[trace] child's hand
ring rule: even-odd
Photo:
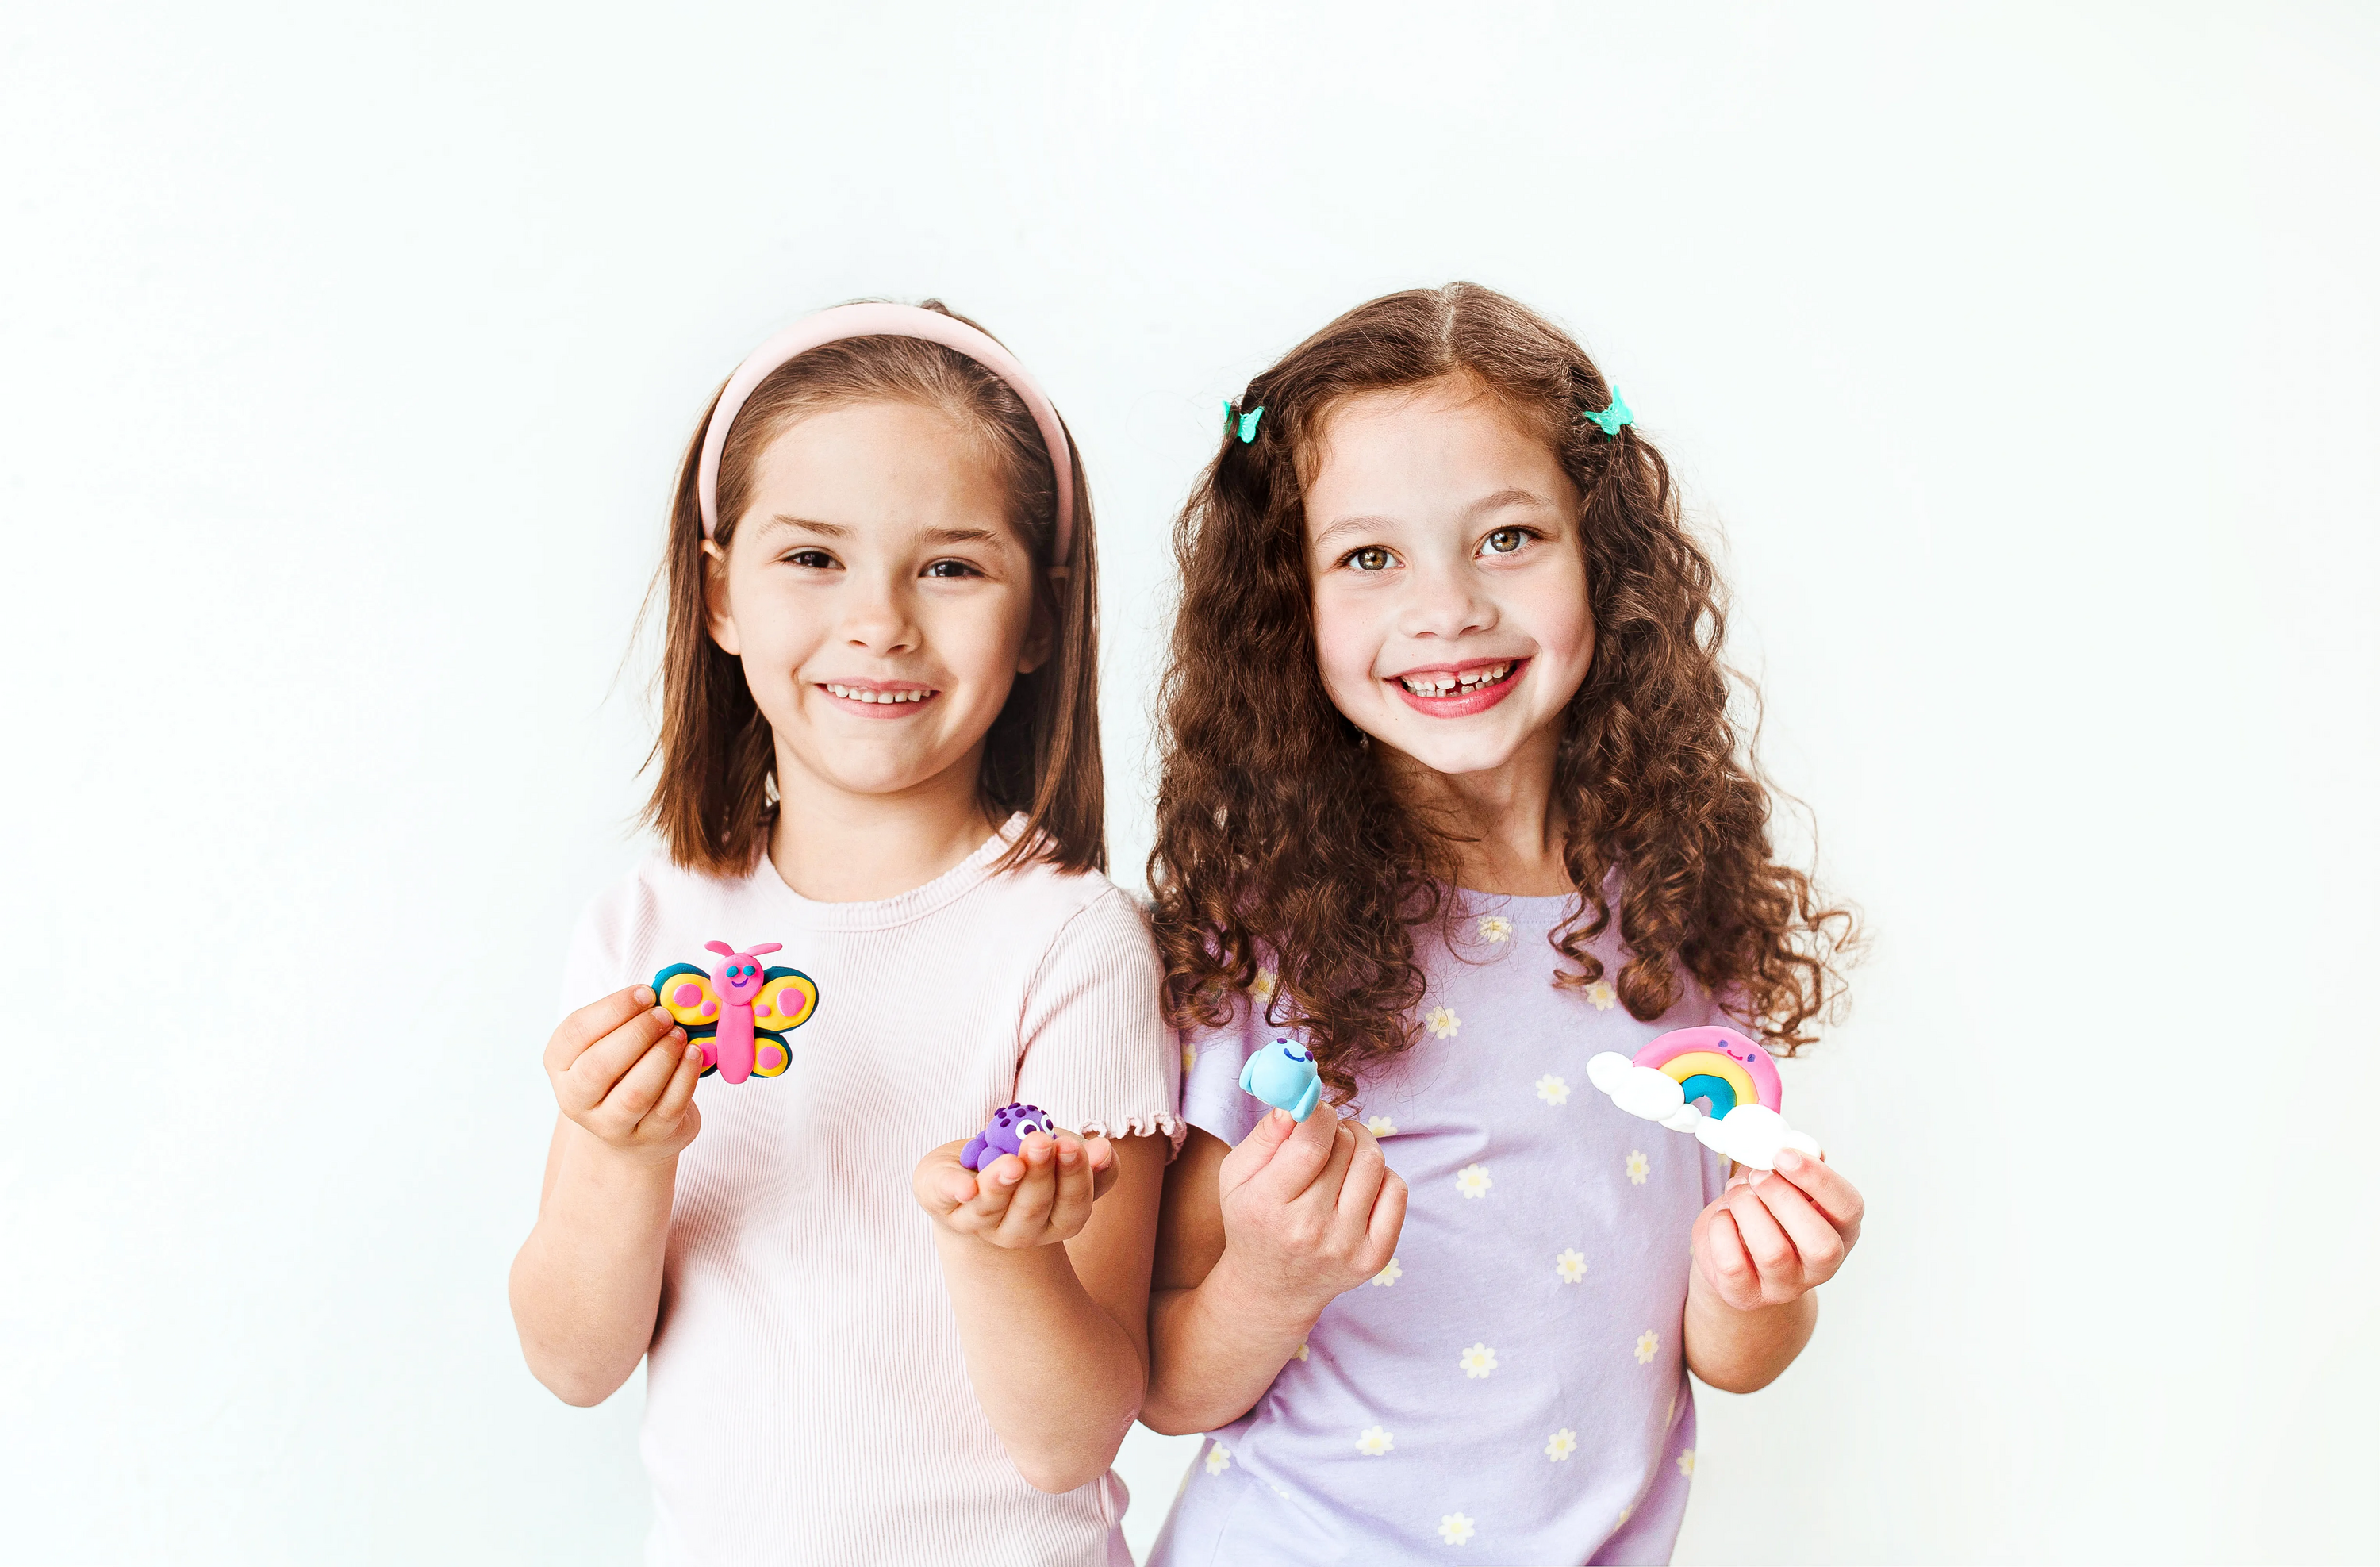
[[[1276,1108],[1221,1162],[1218,1180],[1227,1253],[1250,1279],[1266,1282],[1317,1315],[1334,1296],[1376,1276],[1393,1257],[1407,1203],[1406,1184],[1388,1165],[1373,1133],[1322,1106],[1302,1124]]]
[[[1777,1172],[1764,1174],[1740,1167],[1723,1195],[1701,1213],[1693,1231],[1692,1248],[1696,1268],[1726,1305],[1742,1312],[1789,1304],[1833,1276],[1859,1237],[1864,1203],[1850,1182],[1821,1160],[1788,1148],[1779,1155]]]
[[[1024,1136],[1021,1154],[1002,1154],[980,1171],[969,1171],[961,1161],[966,1140],[953,1141],[931,1151],[919,1161],[913,1177],[913,1192],[921,1208],[942,1228],[1006,1249],[1023,1250],[1074,1239],[1087,1226],[1095,1202],[1112,1185],[1119,1167],[1114,1148],[1106,1137],[1081,1138],[1062,1131],[1054,1137],[1035,1131]]]
[[[698,1133],[700,1115],[692,1099],[701,1071],[701,1052],[658,1004],[652,989],[638,985],[605,997],[569,1014],[552,1034],[542,1060],[563,1114],[618,1153],[642,1163],[674,1158]]]

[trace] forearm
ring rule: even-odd
[[[1280,1292],[1253,1289],[1227,1251],[1197,1286],[1157,1291],[1151,1300],[1151,1379],[1139,1418],[1154,1430],[1172,1435],[1214,1430],[1252,1409],[1305,1340],[1321,1312],[1284,1301]]]
[[[566,1136],[540,1216],[511,1269],[509,1294],[525,1356],[534,1375],[566,1403],[582,1406],[601,1403],[625,1381],[646,1352],[656,1321],[674,1179],[674,1157],[654,1162],[626,1160],[576,1130]]]
[[[1810,1291],[1785,1304],[1744,1311],[1727,1305],[1696,1269],[1692,1273],[1684,1317],[1684,1348],[1687,1366],[1702,1381],[1720,1391],[1741,1393],[1755,1391],[1770,1383],[1792,1363],[1814,1334],[1818,1311],[1816,1292]]]
[[[1072,1490],[1105,1473],[1139,1408],[1147,1379],[1146,1354],[1136,1336],[1114,1320],[1083,1287],[1062,1243],[1011,1250],[938,1227],[936,1241],[971,1383],[1018,1472],[1038,1489],[1057,1494]]]

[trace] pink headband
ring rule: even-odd
[[[718,471],[728,432],[748,396],[769,374],[805,352],[835,341],[869,336],[903,336],[938,343],[980,363],[1010,385],[1026,405],[1051,456],[1056,482],[1054,559],[1062,569],[1070,556],[1072,513],[1072,467],[1068,441],[1054,407],[1018,361],[988,334],[950,317],[913,307],[885,303],[861,303],[834,308],[813,314],[767,340],[740,365],[721,394],[707,428],[698,470],[698,492],[705,538],[716,536]]]

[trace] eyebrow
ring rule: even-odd
[[[1523,488],[1513,487],[1494,492],[1472,503],[1463,509],[1463,517],[1467,521],[1515,505],[1525,505],[1542,509],[1552,509],[1552,502],[1546,497]],[[1342,531],[1375,527],[1395,525],[1400,519],[1387,516],[1363,515],[1336,519],[1315,536],[1314,544],[1318,548]]]
[[[764,526],[789,529],[832,539],[850,538],[854,530],[849,527],[781,514],[764,519]],[[1002,536],[992,529],[981,528],[935,528],[924,530],[922,537],[929,542],[940,544],[978,542],[997,543]]]

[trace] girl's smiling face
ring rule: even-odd
[[[1563,710],[1586,675],[1595,639],[1578,519],[1581,497],[1547,442],[1474,382],[1451,377],[1418,387],[1354,395],[1326,411],[1304,504],[1321,680],[1334,705],[1364,733],[1441,774],[1478,773],[1505,767],[1533,737],[1556,735]]]
[[[884,796],[940,784],[973,790],[981,747],[1015,679],[1046,658],[1050,627],[1036,611],[1033,562],[1009,519],[1007,484],[989,448],[941,410],[902,402],[875,401],[833,407],[800,417],[774,436],[757,462],[750,502],[736,521],[723,564],[714,560],[709,589],[712,639],[741,662],[753,697],[773,733],[781,791],[791,794],[808,782],[850,794]]]

